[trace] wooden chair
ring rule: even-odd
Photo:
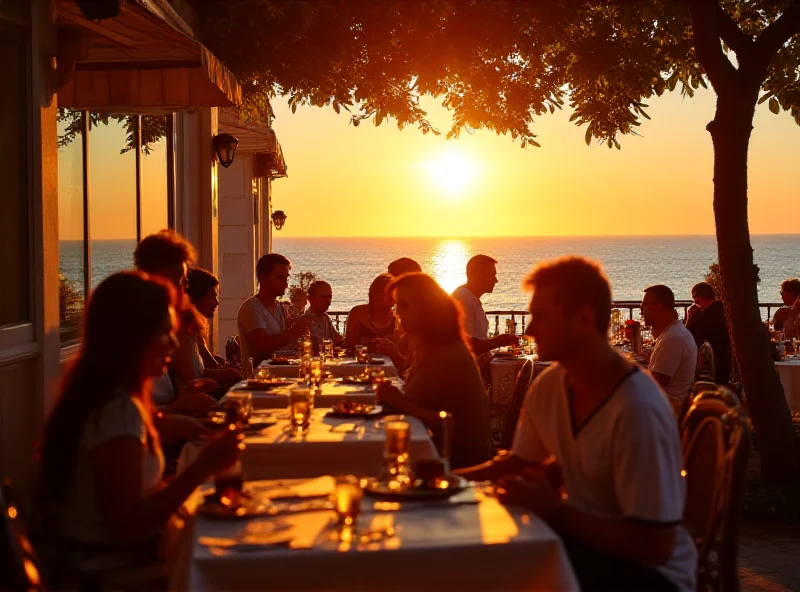
[[[741,511],[744,479],[750,446],[750,434],[746,413],[734,394],[726,388],[701,383],[694,388],[700,393],[694,397],[681,425],[685,473],[687,484],[687,500],[683,522],[696,542],[698,556],[698,590],[720,592],[738,591],[739,587],[737,568],[738,534],[738,522]]]
[[[534,375],[534,364],[532,360],[527,359],[516,376],[514,391],[506,412],[501,431],[499,442],[499,448],[507,450],[511,448],[517,423],[525,397]]]
[[[19,508],[15,501],[9,484],[4,480],[0,486],[0,521],[2,528],[0,535],[0,590],[16,590],[28,592],[44,592],[46,588],[41,580],[41,565],[28,537],[26,528],[21,517]]]
[[[714,382],[716,379],[716,367],[714,351],[709,342],[705,341],[698,349],[698,359],[695,380],[698,381],[707,381]]]

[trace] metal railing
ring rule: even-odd
[[[514,332],[520,335],[524,334],[529,314],[527,310],[487,310],[486,314],[490,321],[490,332],[497,334],[502,333],[513,327]],[[627,312],[627,319],[639,319],[641,314],[641,301],[613,301],[612,308]],[[348,312],[344,311],[329,311],[328,313],[337,331],[344,335],[346,327]],[[782,307],[783,303],[759,303],[762,320],[772,319],[772,310]],[[686,318],[686,312],[693,302],[689,300],[678,300],[675,307],[683,312],[682,318]]]

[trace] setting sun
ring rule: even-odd
[[[474,180],[475,172],[474,164],[460,152],[454,150],[450,150],[431,161],[428,166],[431,179],[437,188],[452,196],[462,193]]]

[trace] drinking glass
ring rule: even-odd
[[[237,425],[240,428],[245,428],[248,426],[250,418],[252,414],[253,405],[252,400],[252,393],[239,391],[230,391],[226,396],[226,400],[238,406],[239,411]]]
[[[258,381],[265,382],[270,379],[270,372],[269,368],[263,367],[259,367],[256,373],[256,378]]]
[[[311,366],[312,358],[305,355],[301,357],[300,364],[300,374],[299,376],[301,381],[310,382],[311,378],[312,370]]]
[[[318,391],[322,381],[323,369],[323,365],[322,361],[318,356],[310,360],[310,382]]]
[[[363,492],[358,478],[352,475],[336,477],[333,501],[338,517],[338,524],[342,527],[350,527],[354,526],[360,512],[361,501],[363,497]]]
[[[384,370],[380,369],[375,369],[370,372],[370,377],[373,389],[377,389],[377,387],[385,381],[385,374]]]
[[[321,339],[321,348],[322,354],[326,359],[330,359],[334,357],[333,343],[333,339]]]
[[[364,345],[355,345],[356,361],[359,363],[364,364],[368,363],[369,359],[368,346]]]
[[[310,417],[313,410],[313,396],[309,388],[293,388],[290,392],[290,400],[289,407],[290,419],[293,433],[306,430],[309,426],[310,422]]]
[[[384,421],[385,439],[384,458],[387,465],[387,471],[390,479],[401,484],[406,484],[410,482],[407,469],[407,465],[409,458],[410,433],[411,431],[410,424],[403,415],[386,416]]]

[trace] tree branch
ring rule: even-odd
[[[754,63],[761,68],[766,69],[773,57],[795,34],[800,33],[800,0],[795,0],[780,17],[768,26],[756,39],[754,53]]]
[[[715,11],[715,15],[717,30],[720,36],[727,46],[731,48],[739,57],[750,51],[754,44],[754,39],[743,31],[720,5],[716,4]]]
[[[720,35],[717,20],[717,10],[721,9],[717,0],[688,0],[694,39],[695,52],[708,77],[718,94],[722,88],[729,88],[733,85],[736,74],[736,70],[723,52],[720,41]]]

